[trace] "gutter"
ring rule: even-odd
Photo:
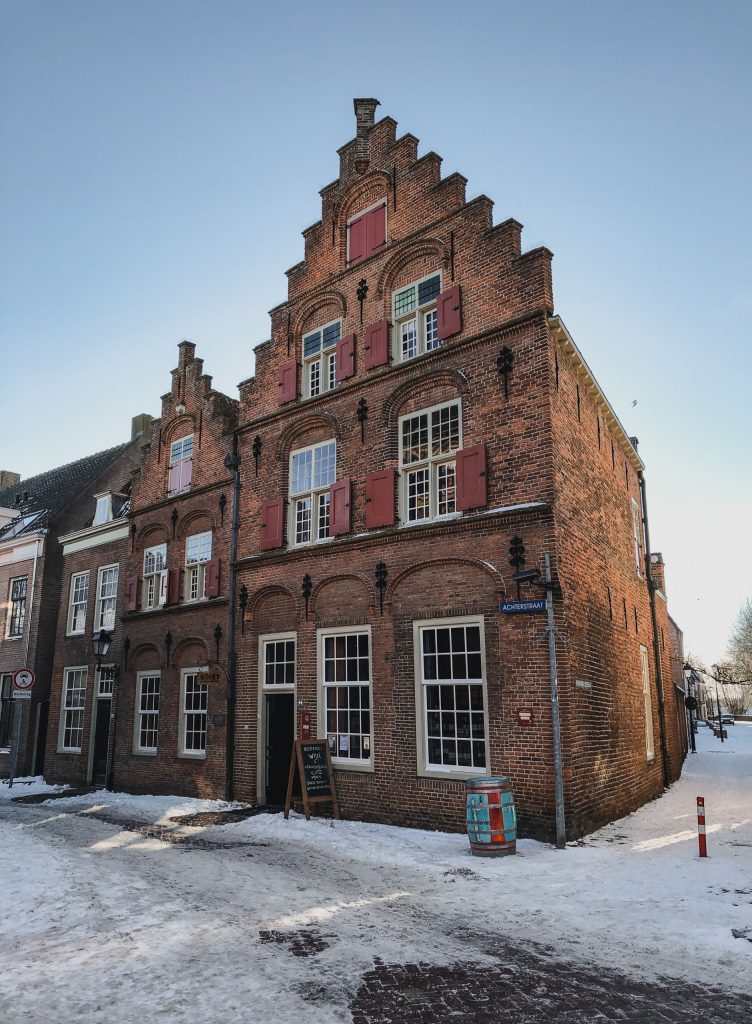
[[[234,789],[235,708],[236,690],[237,655],[236,648],[237,555],[239,527],[240,465],[240,457],[238,449],[238,436],[236,432],[233,436],[233,450],[225,458],[224,463],[226,468],[233,473],[232,515],[230,543],[230,562],[228,606],[228,657],[226,747],[226,767],[225,800],[229,802],[233,799]]]

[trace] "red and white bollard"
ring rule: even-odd
[[[698,795],[697,800],[698,843],[699,845],[699,856],[702,858],[707,856],[705,816],[705,811],[704,798]]]

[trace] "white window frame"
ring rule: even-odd
[[[472,777],[491,774],[491,759],[489,725],[488,686],[486,656],[485,625],[483,615],[413,620],[414,673],[415,685],[417,773],[420,777],[468,779]],[[486,768],[451,765],[437,765],[429,762],[428,749],[427,707],[425,697],[425,684],[423,680],[422,633],[423,628],[450,628],[454,626],[478,626],[480,630],[481,668],[483,693],[484,739],[486,754]],[[441,685],[440,682],[431,681],[430,685]]]
[[[166,567],[167,557],[167,543],[163,542],[144,549],[143,563],[141,605],[142,610],[150,610],[162,606],[166,603],[167,591],[168,571]],[[156,551],[162,551],[163,548],[163,567],[150,573],[146,573],[146,564],[147,556]]]
[[[206,758],[206,752],[208,744],[208,720],[209,688],[208,684],[196,684],[203,687],[206,694],[206,709],[198,712],[194,710],[188,711],[186,707],[186,696],[187,676],[196,675],[201,672],[206,671],[206,667],[190,667],[181,670],[180,679],[180,710],[178,744],[178,753],[180,757],[200,760]],[[187,715],[199,713],[204,715],[205,721],[204,731],[205,743],[203,750],[187,749],[186,741]]]
[[[323,739],[328,739],[327,724],[327,702],[326,693],[328,686],[357,686],[364,687],[365,683],[357,682],[337,683],[327,684],[325,680],[325,639],[332,636],[366,635],[368,639],[369,678],[368,682],[370,726],[369,745],[369,758],[341,758],[338,749],[331,757],[334,767],[355,771],[374,772],[374,741],[375,737],[373,695],[373,654],[371,626],[362,625],[331,627],[317,630],[317,687],[319,711],[318,733]]]
[[[642,519],[639,504],[635,498],[631,498],[631,505],[633,536],[634,550],[637,575],[641,579],[643,576],[642,553],[644,550],[644,539]]]
[[[301,358],[303,369],[303,384],[304,398],[313,398],[326,393],[337,388],[340,384],[336,379],[336,342],[325,349],[323,345],[323,339],[324,331],[339,324],[338,342],[342,336],[342,318],[337,318],[304,334],[301,341]],[[318,352],[305,356],[305,340],[318,332],[322,336]],[[317,368],[317,378],[318,382],[317,391],[313,392],[313,368]]]
[[[347,219],[346,224],[346,256],[348,267],[350,263],[350,227],[353,222],[368,213],[382,206],[384,207],[385,215],[385,239],[388,240],[388,228],[389,224],[388,203],[386,197],[360,210],[355,214]],[[360,260],[359,263],[363,262],[365,260]]]
[[[69,599],[66,635],[70,636],[81,635],[85,633],[86,629],[86,620],[88,612],[88,595],[90,583],[90,572],[87,570],[72,574],[69,592]],[[74,601],[76,590],[76,581],[85,577],[86,580],[84,600]],[[75,609],[82,606],[83,608],[83,626],[79,629],[74,629],[73,625],[75,617]]]
[[[95,676],[96,688],[95,690],[96,698],[111,699],[113,695],[115,677],[114,672],[114,664],[110,663],[96,667]]]
[[[400,526],[407,527],[435,521],[450,520],[461,516],[461,512],[456,509],[456,455],[463,447],[462,400],[458,398],[408,413],[400,417],[398,423],[399,445],[399,500]],[[452,453],[431,454],[431,421],[434,413],[454,405],[458,406],[458,446]],[[427,416],[428,434],[428,454],[426,458],[409,464],[404,463],[403,423],[422,415]],[[427,469],[429,477],[429,516],[419,519],[409,519],[410,478],[412,474],[418,473]],[[439,478],[440,468],[454,466],[455,511],[439,514]]]
[[[11,577],[9,581],[8,594],[8,601],[5,632],[6,639],[14,640],[23,638],[25,629],[28,610],[29,590],[29,578],[27,574],[19,577]],[[16,632],[11,632],[13,621],[14,602],[12,597],[14,584],[23,580],[26,582],[26,587],[23,602],[23,611],[21,615],[20,627],[20,631]]]
[[[189,535],[185,539],[184,592],[184,601],[188,604],[206,600],[206,564],[212,559],[213,539],[213,531],[202,531],[201,533]],[[208,536],[209,539],[208,557],[202,557],[194,561],[188,562],[188,541],[193,540],[202,540]]]
[[[291,452],[289,457],[288,478],[288,538],[291,547],[301,547],[316,543],[325,543],[332,539],[329,533],[331,510],[329,506],[329,495],[331,484],[336,482],[337,454],[337,446],[336,439],[330,438]],[[334,444],[334,464],[332,480],[316,488],[314,475],[316,450]],[[293,458],[311,451],[311,489],[307,491],[293,492]],[[298,504],[310,500],[309,519],[309,538],[305,540],[298,540]],[[326,507],[327,536],[320,536],[321,523],[324,507]]]
[[[294,692],[297,684],[297,632],[292,632],[265,634],[259,636],[259,677],[260,689],[266,693],[287,692]],[[267,646],[276,643],[288,643],[293,642],[293,683],[266,683],[266,658]]]
[[[112,495],[110,491],[104,494],[96,495],[96,504],[93,525],[101,525],[111,521],[113,517],[112,510]]]
[[[161,670],[144,670],[137,673],[136,695],[134,717],[133,753],[139,755],[156,755],[158,751],[158,744],[161,690]],[[156,725],[154,729],[157,735],[157,742],[152,746],[140,746],[142,718],[153,715],[156,719]],[[158,686],[156,695],[157,699],[157,705],[156,710],[144,710],[142,706],[144,681],[157,680]],[[154,696],[153,693],[147,696]]]
[[[652,710],[652,699],[650,685],[650,677],[648,652],[646,646],[640,645],[640,654],[642,689],[645,721],[646,757],[648,762],[652,762],[655,757],[655,749]]]
[[[442,343],[438,336],[438,314],[437,301],[442,289],[442,270],[437,270],[411,282],[407,283],[393,291],[391,305],[393,329],[392,336],[393,358],[395,362],[406,362],[441,348]],[[398,315],[396,310],[397,296],[412,287],[416,289],[416,305],[412,310]],[[439,289],[435,297],[420,305],[419,300],[419,286],[435,277],[439,277]],[[403,328],[413,320],[415,321],[415,351],[411,354],[403,354]],[[435,319],[432,329],[436,334],[435,338],[429,340],[428,317],[435,313]]]
[[[84,724],[86,709],[86,699],[88,683],[88,666],[71,666],[63,668],[63,677],[60,710],[58,738],[58,753],[67,753],[80,754],[82,750],[82,745],[84,734]],[[81,706],[68,706],[68,678],[75,673],[81,673],[78,689],[83,689],[83,698]],[[68,730],[66,726],[68,714],[75,715],[80,714],[80,725],[76,726],[76,731],[80,733],[81,743],[77,746],[65,746],[65,735]]]
[[[94,624],[95,631],[102,629],[112,631],[116,628],[117,620],[117,602],[119,582],[119,563],[114,563],[109,565],[99,566],[97,574],[97,585]],[[115,589],[114,596],[102,597],[102,590],[104,573],[115,569]],[[106,600],[114,600],[112,611],[112,625],[105,625],[102,621],[102,609],[103,605]]]

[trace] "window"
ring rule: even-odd
[[[194,435],[191,434],[171,442],[170,453],[168,480],[168,494],[178,493],[190,489],[192,474],[193,448]]]
[[[99,666],[96,671],[97,687],[97,697],[106,699],[113,697],[113,691],[115,675],[114,666],[110,665]]]
[[[459,619],[434,623],[415,623],[418,700],[420,713],[418,750],[422,749],[423,767],[429,771],[470,773],[487,769],[487,733],[482,619]]]
[[[85,632],[89,581],[89,571],[72,575],[69,602],[68,625],[67,634],[80,634]]]
[[[165,604],[167,595],[167,579],[166,560],[167,544],[163,543],[146,549],[144,553],[142,607],[147,610]]]
[[[361,630],[338,630],[319,632],[319,646],[322,669],[324,724],[332,759],[349,765],[370,765],[372,753],[371,747],[370,632]]]
[[[96,508],[93,525],[98,525],[103,524],[112,520],[112,495],[108,493],[96,497]]]
[[[643,530],[638,502],[633,498],[631,502],[633,534],[634,549],[637,575],[641,578],[643,574]]]
[[[87,671],[86,667],[64,669],[63,695],[60,722],[59,747],[60,752],[80,753],[82,744],[85,700],[86,692]]]
[[[119,570],[117,565],[100,568],[98,574],[97,599],[97,606],[95,616],[95,629],[113,630],[115,626],[117,596],[118,574]]]
[[[336,347],[341,335],[341,321],[337,320],[315,331],[303,336],[303,364],[304,396],[310,398],[337,387],[336,372]]]
[[[0,748],[9,748],[11,733],[11,725],[13,714],[12,683],[12,674],[9,673],[0,675]]]
[[[181,756],[204,757],[206,752],[207,728],[208,685],[198,682],[199,669],[185,669],[181,675],[181,706],[180,751]]]
[[[408,523],[420,522],[456,514],[456,490],[455,455],[461,444],[461,409],[458,401],[427,409],[400,419],[400,444],[402,521]]]
[[[206,596],[206,563],[211,559],[212,545],[212,535],[210,531],[190,536],[186,540],[185,561],[186,565],[185,576],[185,601],[191,601],[203,600]]]
[[[652,761],[655,755],[654,744],[652,709],[650,686],[648,652],[646,648],[641,645],[640,650],[642,685],[644,705],[646,744],[646,753],[648,761]]]
[[[8,620],[7,637],[21,637],[23,634],[26,610],[27,586],[27,577],[11,579],[9,592],[10,602],[10,610]]]
[[[382,200],[366,210],[361,212],[349,221],[347,228],[347,254],[348,264],[352,266],[379,251],[386,245],[386,202]]]
[[[294,688],[295,682],[295,663],[296,641],[294,636],[279,636],[268,639],[262,639],[263,687],[276,689]]]
[[[136,714],[134,740],[134,752],[139,753],[156,753],[157,749],[160,690],[160,673],[143,672],[138,674],[138,681],[136,701]]]
[[[393,321],[395,325],[394,336],[396,349],[395,358],[402,361],[410,359],[439,347],[437,299],[441,290],[441,274],[434,274],[393,293]]]
[[[328,441],[291,453],[290,459],[290,527],[288,535],[294,538],[293,544],[298,545],[329,538],[329,508],[330,502],[329,487],[335,482],[336,466],[336,441]]]

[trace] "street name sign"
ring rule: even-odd
[[[537,613],[546,613],[546,603],[545,599],[534,599],[536,600],[518,601],[503,601],[499,602],[499,613],[504,614]]]

